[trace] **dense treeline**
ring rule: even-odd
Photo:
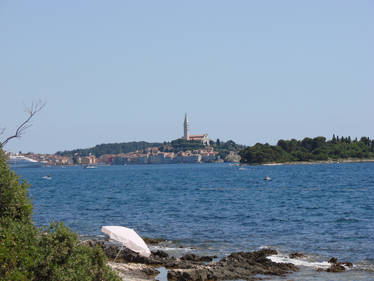
[[[332,139],[327,141],[325,137],[305,138],[302,140],[290,139],[292,140],[279,140],[277,145],[262,144],[258,143],[254,146],[248,147],[240,152],[241,162],[251,164],[256,164],[277,162],[278,163],[284,162],[307,161],[320,161],[346,159],[363,159],[374,158],[374,140],[371,140],[367,137],[363,137],[359,140],[355,139],[353,140],[349,137],[339,137],[334,135]]]
[[[227,155],[231,152],[239,153],[239,151],[240,151],[246,147],[246,146],[238,144],[231,140],[225,141],[227,142],[221,141],[219,140],[221,139],[217,139],[216,142],[212,141],[211,144],[215,151],[219,152],[221,159],[225,159]]]
[[[76,155],[81,156],[95,155],[96,157],[100,157],[101,155],[108,154],[115,154],[126,153],[135,151],[139,150],[140,151],[150,147],[158,147],[162,145],[162,143],[152,143],[141,141],[138,142],[114,143],[96,145],[95,147],[84,149],[78,149],[67,151],[60,151],[55,154],[65,156],[72,156]]]
[[[118,281],[122,280],[107,266],[107,259],[101,248],[93,248],[80,244],[77,235],[61,224],[53,223],[48,227],[39,229],[32,223],[32,205],[27,195],[28,185],[13,173],[6,164],[5,155],[0,147],[0,280],[39,281],[51,280],[56,281],[76,280],[89,281]]]

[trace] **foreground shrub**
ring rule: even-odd
[[[95,280],[120,280],[114,272],[106,265],[107,258],[100,247],[93,248],[79,244],[78,235],[72,232],[61,223],[52,223],[50,227],[42,232],[38,240],[37,254],[38,260],[36,266],[33,271],[36,275],[35,280],[80,280],[84,281]]]
[[[20,182],[19,178],[12,170],[11,172],[9,168],[6,164],[6,157],[0,147],[0,218],[8,217],[16,221],[31,222],[32,209],[32,205],[30,200],[27,195],[28,184],[23,181]]]
[[[35,265],[36,256],[37,236],[38,232],[34,225],[30,223],[25,223],[12,220],[8,218],[0,218],[0,280],[35,280],[33,269]]]
[[[28,186],[24,181],[20,182],[18,177],[6,166],[4,153],[0,150],[0,280],[35,281],[68,281],[72,280],[83,281],[117,281],[121,280],[107,265],[107,258],[101,248],[93,248],[80,244],[76,233],[72,232],[61,223],[53,223],[48,227],[37,229],[31,221],[32,206],[27,195]]]

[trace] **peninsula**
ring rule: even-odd
[[[239,151],[246,147],[238,144],[231,140],[225,142],[218,139],[215,141],[209,139],[209,144],[204,143],[203,140],[197,140],[180,138],[169,142],[157,143],[139,142],[119,143],[103,144],[90,148],[59,152],[52,155],[27,155],[31,158],[41,161],[47,161],[52,165],[69,165],[78,164],[87,165],[99,163],[113,165],[136,164],[165,164],[182,163],[221,162],[225,161],[230,162],[240,162]]]
[[[302,140],[290,139],[292,140],[279,140],[276,145],[262,144],[258,143],[253,146],[250,146],[240,151],[241,163],[250,164],[286,163],[292,164],[295,163],[302,163],[315,162],[319,163],[324,162],[335,162],[340,161],[344,162],[365,161],[374,160],[374,140],[371,140],[367,137],[361,137],[359,141],[357,138],[353,140],[349,137],[341,137],[333,135],[332,139],[327,141],[325,137],[305,138]]]
[[[46,161],[51,165],[74,165],[72,164],[89,165],[99,163],[114,165],[137,164],[169,164],[176,163],[227,162],[240,162],[239,151],[247,146],[236,144],[232,139],[225,142],[218,139],[215,141],[209,138],[207,133],[197,134],[194,135],[190,133],[190,121],[185,113],[183,125],[183,137],[167,142],[155,142],[151,143],[142,141],[138,142],[130,142],[101,144],[91,148],[57,152],[56,154],[46,157],[27,155],[31,158],[41,161]]]

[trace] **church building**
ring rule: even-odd
[[[185,115],[184,124],[184,134],[183,139],[188,140],[193,140],[200,141],[205,145],[209,145],[209,141],[208,134],[192,135],[190,135],[190,123],[187,116],[187,112]]]

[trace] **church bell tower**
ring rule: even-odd
[[[187,113],[185,114],[184,125],[184,138],[185,140],[189,140],[190,138],[190,123],[187,117]]]

